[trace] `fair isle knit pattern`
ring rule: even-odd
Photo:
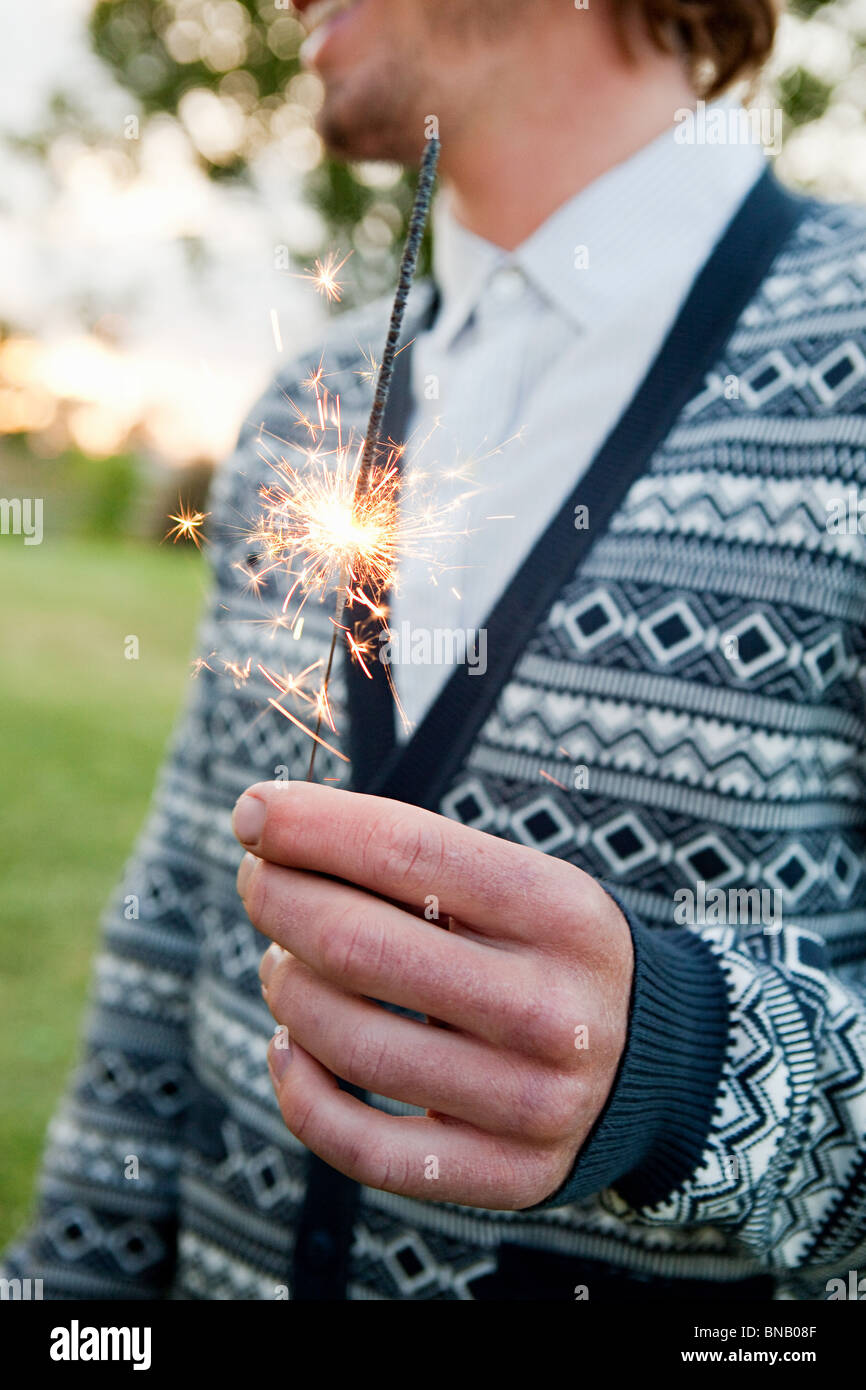
[[[574,1202],[510,1214],[410,1200],[363,1188],[353,1239],[350,1299],[472,1299],[503,1241],[660,1277],[736,1281],[767,1270],[778,1278],[777,1296],[823,1297],[825,1281],[866,1259],[866,624],[866,536],[828,530],[828,500],[866,492],[866,218],[856,209],[812,210],[789,239],[711,373],[529,641],[440,804],[442,814],[571,861],[607,883],[643,928],[660,934],[674,927],[674,893],[697,885],[780,891],[785,923],[778,934],[713,923],[691,927],[715,955],[727,989],[729,1020],[723,1071],[701,1160],[683,1183],[649,1207],[632,1202],[628,1182]],[[50,1130],[35,1223],[9,1254],[6,1273],[44,1278],[46,1297],[275,1299],[289,1286],[295,1224],[304,1193],[306,1153],[282,1125],[264,1059],[273,1023],[260,997],[257,966],[266,943],[249,925],[234,888],[240,852],[229,826],[233,801],[251,781],[304,774],[310,743],[266,705],[267,686],[202,672],[174,741],[151,815],[106,924],[84,1060]],[[304,445],[307,433],[292,410],[318,352],[284,372],[259,404],[215,487],[215,588],[195,649],[296,671],[323,656],[330,636],[330,608],[310,605],[300,640],[251,624],[280,603],[274,579],[261,599],[247,594],[237,567],[251,549],[241,534],[268,468],[261,456]],[[328,386],[341,394],[344,424],[362,430],[371,397],[357,349],[381,341],[380,306],[341,321],[327,350]],[[317,776],[347,779],[344,765],[322,752]],[[346,716],[340,672],[332,687],[339,728]],[[586,768],[585,788],[573,790],[575,768]]]

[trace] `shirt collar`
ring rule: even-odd
[[[437,337],[449,346],[464,326],[481,298],[485,288],[496,268],[507,261],[508,253],[502,248],[471,232],[458,222],[451,210],[447,191],[437,197],[433,212],[433,262],[434,276],[441,295],[441,307],[435,330]]]
[[[662,277],[665,267],[690,265],[696,274],[766,163],[761,146],[742,143],[696,144],[678,143],[673,126],[633,156],[611,169],[555,211],[528,239],[510,253],[459,225],[450,209],[447,194],[441,195],[434,211],[434,271],[443,301],[435,332],[441,343],[450,347],[483,296],[492,277],[502,265],[516,265],[545,300],[579,331],[588,331],[652,289],[654,279]],[[725,109],[736,104],[729,99],[715,104]]]

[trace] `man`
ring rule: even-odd
[[[337,734],[352,763],[319,749],[318,786],[301,785],[310,743],[265,703],[271,687],[202,675],[106,934],[84,1069],[52,1129],[36,1226],[9,1256],[10,1272],[42,1276],[50,1297],[521,1299],[813,1296],[853,1263],[866,1234],[866,1001],[863,996],[863,545],[855,498],[865,476],[866,329],[862,213],[799,202],[773,184],[748,140],[695,138],[694,107],[766,56],[776,20],[769,2],[600,1],[583,10],[556,0],[358,0],[309,12],[309,60],[323,80],[322,135],[346,158],[416,160],[433,128],[442,144],[435,283],[415,295],[387,432],[406,449],[406,496],[426,469],[453,507],[455,538],[438,571],[420,556],[405,561],[391,607],[392,646],[368,681],[346,661],[331,686]],[[214,487],[216,589],[199,646],[296,672],[328,650],[330,610],[310,602],[302,629],[260,637],[263,601],[277,613],[285,590],[271,576],[244,594],[256,562],[242,531],[272,460],[305,446],[297,411],[318,352],[279,374]],[[371,397],[356,344],[381,340],[380,307],[337,323],[325,348],[324,385],[341,396],[344,425],[363,429]],[[411,654],[444,632],[464,635],[453,668]],[[416,731],[396,732],[384,662]],[[832,508],[854,495],[854,525],[830,525]],[[452,486],[456,449],[476,461]],[[718,131],[734,129],[726,106],[710,109]]]

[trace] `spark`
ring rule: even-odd
[[[568,793],[570,789],[564,784],[542,769],[539,775],[565,792]],[[556,751],[571,763],[572,756],[565,747],[559,746]]]
[[[263,515],[251,538],[262,546],[266,568],[281,567],[297,579],[303,591],[326,593],[344,573],[356,587],[386,588],[393,574],[399,476],[393,465],[375,469],[369,489],[359,497],[355,496],[358,458],[351,448],[344,447],[331,456],[313,455],[307,468],[296,470],[285,459],[273,467],[275,481],[260,490]]]
[[[374,385],[377,378],[380,367],[380,363],[375,358],[372,350],[365,351],[359,344],[359,348],[362,357],[367,365],[365,368],[359,369],[355,372],[365,384]]]
[[[366,385],[375,385],[382,365],[370,348],[366,350],[357,344],[361,356],[367,365],[363,368],[356,370],[356,374]],[[399,348],[395,357],[411,346],[413,339]]]
[[[246,591],[258,595],[266,582],[266,576],[259,573],[254,570],[250,569],[248,565],[241,562],[235,562],[232,567],[243,577]]]
[[[543,770],[541,770],[539,775],[564,791],[569,790],[564,784]]]
[[[311,370],[307,378],[302,381],[303,388],[309,392],[317,394],[324,380],[325,375],[324,370],[324,359],[322,356],[317,367]]]
[[[227,660],[223,660],[223,668],[226,673],[231,675],[237,688],[246,684],[249,679],[251,673],[252,659],[250,658],[242,665],[235,661]]]
[[[327,683],[323,682],[319,690],[316,703],[317,707],[317,713],[320,719],[326,723],[333,733],[337,732],[330,705]]]
[[[347,641],[351,654],[361,667],[367,677],[372,678],[370,670],[363,658],[361,645],[354,638],[351,633],[347,633]]]
[[[399,587],[401,564],[410,557],[441,566],[442,545],[456,536],[450,521],[454,502],[439,506],[413,495],[409,500],[398,460],[403,450],[389,443],[367,469],[363,483],[364,444],[351,437],[329,449],[324,442],[327,430],[339,431],[339,408],[331,402],[324,413],[328,423],[318,431],[313,447],[294,446],[300,458],[293,461],[291,452],[266,460],[272,477],[259,487],[260,512],[244,536],[259,558],[254,574],[244,562],[237,565],[248,587],[258,593],[274,570],[283,576],[286,593],[280,612],[257,621],[275,633],[288,628],[297,641],[301,635],[305,603],[336,594],[335,617],[341,631],[347,631],[341,617],[345,608],[356,621],[384,626],[389,612],[382,595]]]
[[[256,620],[255,621],[257,625],[265,628],[269,637],[272,641],[276,638],[277,634],[282,631],[293,631],[294,622],[281,611],[268,617]]]
[[[399,464],[404,449],[389,442],[366,469],[364,484],[361,480],[365,443],[357,438],[342,439],[340,402],[322,386],[320,376],[313,387],[316,395],[312,444],[285,442],[287,451],[277,454],[270,445],[263,455],[271,474],[258,489],[259,510],[241,533],[254,554],[234,565],[250,592],[259,595],[273,573],[281,576],[283,597],[278,611],[250,620],[272,640],[288,631],[297,642],[302,636],[306,603],[334,596],[334,639],[328,659],[317,661],[296,676],[259,664],[254,669],[276,692],[266,703],[312,740],[314,754],[319,746],[342,757],[323,732],[338,733],[329,687],[334,650],[342,641],[349,656],[371,680],[379,641],[388,634],[388,608],[382,596],[398,586],[401,561],[413,555],[438,565],[441,548],[454,534],[449,525],[452,502],[440,508],[431,502],[418,503],[415,479],[412,505],[401,507],[402,476]],[[213,653],[197,667],[224,671],[240,686],[252,679],[253,663],[219,658],[216,667]],[[388,670],[387,679],[400,718],[408,731],[410,727]],[[287,706],[298,701],[310,712],[306,721]],[[318,683],[309,688],[314,672]]]
[[[312,268],[299,277],[311,281],[318,292],[322,294],[328,302],[338,302],[342,299],[343,287],[336,277],[339,272],[351,256],[351,251],[343,259],[338,259],[339,253],[330,252],[323,260],[317,257]]]
[[[330,743],[320,737],[318,733],[310,729],[300,720],[289,711],[284,708],[277,700],[270,698],[267,703],[314,741],[314,747],[319,746],[323,747],[348,764],[349,759]]]
[[[285,595],[279,612],[257,621],[274,637],[284,629],[301,638],[304,605],[333,595],[332,638],[328,655],[295,677],[258,664],[256,673],[277,692],[266,703],[313,741],[307,780],[312,780],[316,752],[321,746],[346,763],[350,760],[322,735],[322,727],[338,734],[330,697],[330,683],[338,642],[369,678],[378,640],[388,636],[386,593],[397,586],[400,560],[411,554],[437,564],[441,540],[454,534],[447,529],[448,516],[459,502],[440,509],[430,503],[414,504],[417,483],[412,480],[413,506],[401,506],[403,444],[384,439],[384,421],[407,301],[430,208],[439,150],[438,140],[431,140],[423,158],[385,346],[380,363],[362,352],[375,392],[364,439],[344,438],[339,396],[327,390],[322,360],[302,384],[313,398],[307,410],[289,402],[298,425],[308,436],[303,445],[287,441],[289,454],[277,453],[270,441],[278,438],[262,427],[259,432],[260,455],[273,474],[258,488],[259,514],[243,534],[258,556],[255,573],[244,563],[236,566],[251,591],[259,593],[270,573],[279,572]],[[332,252],[303,275],[332,303],[342,299],[342,287],[337,277],[348,258]],[[252,675],[252,660],[244,664],[225,660],[222,667],[240,683]],[[312,727],[285,706],[289,699],[298,700],[308,711]],[[397,695],[389,667],[383,668],[403,724],[410,727]],[[275,308],[270,311],[277,350],[283,347]],[[305,688],[314,671],[318,673],[316,689]],[[325,447],[329,431],[336,437],[333,447]]]
[[[290,694],[308,702],[314,702],[316,697],[304,689],[303,683],[310,674],[320,668],[323,664],[321,659],[312,663],[301,672],[296,675],[285,673],[282,676],[259,663],[257,667],[259,672],[283,697]]]
[[[179,509],[177,514],[170,514],[168,520],[177,523],[166,534],[165,539],[171,539],[176,544],[180,539],[190,540],[199,550],[204,539],[201,530],[204,522],[210,514],[199,511],[192,511],[179,501]]]

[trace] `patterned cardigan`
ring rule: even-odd
[[[674,1296],[713,1283],[738,1296],[825,1297],[826,1282],[866,1256],[866,761],[866,218],[860,210],[791,201],[765,178],[712,257],[632,409],[490,620],[488,676],[467,683],[458,671],[407,748],[388,753],[390,717],[353,705],[353,669],[336,671],[333,700],[355,764],[353,783],[435,807],[445,815],[570,860],[606,883],[630,916],[637,962],[629,1042],[612,1095],[566,1187],[542,1206],[516,1214],[410,1200],[352,1185],[314,1163],[281,1123],[264,1059],[272,1021],[261,999],[256,969],[265,943],[248,923],[233,884],[240,853],[229,826],[233,801],[251,781],[304,773],[310,742],[267,705],[268,686],[201,670],[159,782],[153,809],[105,924],[83,1059],[50,1128],[35,1220],[6,1256],[5,1275],[43,1278],[47,1298],[305,1298],[333,1256],[342,1211],[348,1299],[573,1298],[575,1284],[597,1291],[644,1287]],[[251,545],[244,533],[271,458],[303,445],[307,433],[294,408],[318,351],[282,372],[256,408],[214,486],[214,586],[195,651],[297,671],[321,657],[331,631],[327,606],[309,605],[300,637],[257,624],[280,605],[275,580],[256,598],[243,585]],[[363,428],[371,397],[357,347],[381,343],[383,307],[339,319],[327,349],[328,386],[341,394],[344,428]],[[746,888],[781,895],[782,927],[709,910],[682,924],[683,889],[731,905]],[[430,289],[421,285],[410,305],[410,338],[430,306]],[[568,514],[575,500],[590,502],[590,534],[582,540]],[[318,776],[345,779],[345,764],[323,753]],[[409,1108],[373,1097],[393,1114]]]

